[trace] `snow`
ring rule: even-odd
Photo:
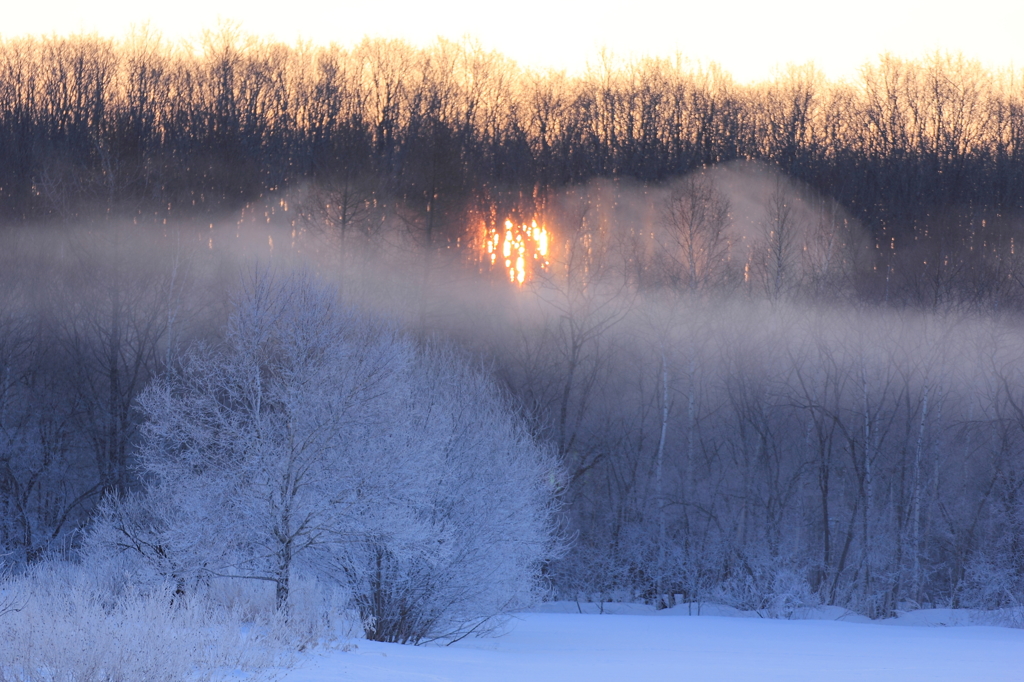
[[[788,682],[907,681],[1021,680],[1024,675],[1024,630],[987,626],[942,627],[908,624],[903,618],[891,621],[905,627],[888,627],[883,624],[820,619],[829,616],[828,610],[818,612],[819,619],[780,620],[712,615],[686,618],[687,606],[655,613],[640,605],[613,605],[618,614],[567,613],[576,603],[560,603],[514,617],[503,637],[464,640],[451,646],[406,646],[355,640],[349,643],[350,651],[336,650],[311,654],[304,663],[281,678],[285,682],[324,682],[342,679],[366,682],[399,681],[459,682],[472,680],[537,682],[688,679],[707,681],[784,680]],[[923,614],[917,620],[930,623],[942,621]]]

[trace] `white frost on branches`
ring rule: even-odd
[[[198,346],[186,354],[177,370],[145,391],[138,402],[146,418],[140,458],[147,489],[138,495],[108,503],[92,537],[92,546],[129,550],[149,572],[175,581],[181,591],[211,576],[232,576],[273,582],[279,607],[287,606],[290,578],[298,571],[345,585],[371,639],[414,643],[435,638],[453,639],[494,627],[498,617],[535,599],[540,563],[557,550],[553,518],[560,475],[553,453],[535,443],[509,402],[489,378],[448,347],[421,347],[391,328],[339,307],[335,292],[302,275],[278,279],[265,271],[248,278],[220,347]]]

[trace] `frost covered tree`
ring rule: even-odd
[[[539,561],[557,549],[552,539],[553,492],[564,485],[552,452],[537,445],[506,399],[485,374],[469,365],[453,349],[433,347],[420,353],[411,379],[413,393],[398,429],[415,435],[405,471],[415,471],[416,477],[389,492],[392,505],[381,505],[358,542],[345,544],[340,559],[342,568],[354,587],[356,603],[371,639],[406,643],[430,639],[456,639],[475,631],[485,631],[497,622],[494,617],[526,605],[534,599]]]
[[[231,316],[223,345],[192,348],[174,372],[151,386],[138,401],[146,419],[140,458],[147,488],[141,496],[110,503],[92,538],[95,546],[117,545],[183,588],[189,580],[225,576],[270,581],[275,587],[278,607],[287,606],[290,577],[298,571],[348,587],[370,638],[403,642],[464,635],[533,597],[539,565],[553,547],[553,500],[560,476],[551,454],[534,443],[506,400],[487,378],[449,350],[423,349],[387,325],[373,322],[338,306],[335,292],[305,276],[279,279],[260,271],[249,278]]]
[[[287,602],[289,581],[295,562],[314,549],[336,539],[341,518],[356,511],[360,500],[351,491],[369,492],[375,470],[363,466],[381,444],[376,437],[389,410],[395,407],[393,384],[410,354],[409,345],[393,333],[338,311],[331,292],[304,278],[278,282],[264,271],[251,276],[234,308],[222,348],[200,345],[188,352],[174,373],[148,387],[138,402],[146,419],[139,459],[148,479],[145,499],[119,502],[122,535],[177,579],[200,575],[235,575],[274,582],[279,606]],[[154,537],[144,538],[139,529],[156,529]]]

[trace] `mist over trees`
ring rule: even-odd
[[[54,555],[132,557],[132,574],[168,581],[177,599],[224,575],[268,584],[285,612],[296,576],[314,575],[345,587],[368,637],[406,643],[462,636],[537,595],[540,575],[549,596],[573,599],[720,602],[782,618],[808,605],[840,605],[877,618],[924,605],[1016,609],[1024,599],[1024,459],[1024,271],[1018,255],[1024,176],[1017,140],[1024,126],[1015,71],[989,71],[960,56],[937,54],[915,61],[884,55],[849,81],[830,82],[809,66],[783,68],[773,81],[744,86],[715,67],[654,58],[625,63],[605,54],[583,75],[529,71],[471,42],[440,41],[426,48],[371,38],[351,48],[274,44],[225,26],[190,45],[172,45],[144,29],[120,41],[87,36],[12,39],[0,44],[0,543],[7,564],[28,567]],[[243,276],[256,256],[286,283]],[[531,220],[544,229],[544,251],[527,249]],[[563,554],[551,539],[556,525],[573,540]]]
[[[146,27],[118,40],[91,35],[12,38],[0,44],[0,214],[6,223],[48,221],[71,223],[111,216],[160,225],[166,219],[204,221],[213,212],[236,209],[271,192],[315,181],[324,220],[341,234],[373,231],[382,209],[414,226],[424,244],[444,247],[466,236],[468,217],[506,211],[509,197],[536,197],[599,177],[657,183],[714,165],[753,160],[767,164],[841,205],[848,214],[865,225],[876,244],[917,276],[941,280],[943,268],[988,273],[994,253],[1007,251],[1024,194],[1024,169],[1020,149],[1024,120],[1017,70],[988,70],[962,56],[937,53],[914,61],[883,54],[847,81],[829,81],[810,65],[784,67],[772,81],[741,85],[719,68],[677,58],[624,61],[603,52],[584,74],[530,71],[470,41],[440,41],[421,49],[399,41],[368,38],[356,46],[286,45],[256,38],[227,23],[187,44],[174,44]]]

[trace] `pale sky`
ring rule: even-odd
[[[601,45],[624,57],[646,55],[671,56],[678,52],[694,60],[718,62],[740,80],[767,78],[775,65],[813,61],[830,77],[853,76],[860,65],[886,51],[913,58],[938,49],[959,51],[990,66],[1024,65],[1024,3],[1019,0],[859,0],[842,4],[825,0],[744,0],[709,2],[630,0],[618,3],[541,0],[498,2],[459,0],[396,0],[392,2],[288,0],[278,3],[231,0],[164,0],[160,2],[80,1],[53,0],[40,6],[23,0],[0,0],[0,36],[91,31],[114,36],[124,35],[131,25],[148,21],[171,38],[196,37],[203,28],[215,28],[219,17],[239,21],[245,31],[293,42],[298,36],[320,43],[356,44],[363,35],[404,38],[421,46],[440,36],[457,39],[466,34],[528,66],[578,70],[594,61]]]

